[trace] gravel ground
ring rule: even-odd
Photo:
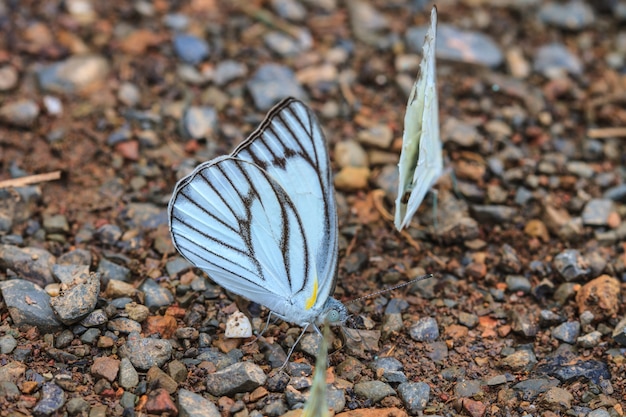
[[[339,416],[465,415],[470,416],[623,416],[626,412],[626,308],[624,304],[626,273],[626,178],[624,146],[626,135],[626,7],[624,1],[566,2],[475,0],[437,2],[439,17],[437,57],[441,131],[447,171],[437,185],[437,205],[428,197],[407,232],[397,233],[386,215],[393,207],[405,104],[420,61],[420,52],[432,4],[421,1],[309,0],[236,1],[192,0],[187,2],[66,0],[0,2],[0,383],[0,416],[296,416],[308,395],[319,339],[314,332],[303,337],[284,372],[278,372],[301,329],[277,320],[260,338],[225,338],[229,317],[241,310],[256,332],[264,326],[268,311],[226,292],[176,254],[169,237],[166,209],[174,183],[201,162],[229,152],[255,128],[270,107],[282,97],[297,96],[316,112],[328,138],[339,210],[340,252],[336,298],[345,302],[432,272],[435,278],[348,305],[354,321],[336,331],[329,358],[329,402]]]

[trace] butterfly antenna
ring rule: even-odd
[[[407,286],[416,282],[435,277],[434,274],[426,274],[405,283],[399,284],[395,286],[381,290],[375,292],[355,299],[346,302],[347,305],[353,303],[377,296],[381,294],[389,292],[394,290],[400,288]]]

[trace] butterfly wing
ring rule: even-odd
[[[313,262],[314,275],[318,279],[311,280],[309,276],[302,275],[299,281],[294,283],[296,288],[302,288],[304,294],[316,293],[315,307],[321,307],[334,290],[337,261],[337,217],[334,193],[331,181],[331,169],[325,139],[320,126],[311,110],[301,102],[292,98],[287,98],[279,103],[271,110],[263,123],[243,142],[233,151],[233,155],[240,159],[251,161],[265,171],[276,180],[291,198],[303,224],[305,244]]]
[[[407,107],[404,123],[403,144],[399,164],[399,185],[394,223],[398,230],[407,227],[428,191],[440,176],[443,169],[442,146],[439,134],[438,103],[436,84],[435,53],[437,12],[435,7],[431,13],[431,26],[426,36],[423,48],[423,56],[417,81],[412,88]]]
[[[336,266],[337,244],[335,201],[330,184],[330,170],[324,137],[313,115],[303,103],[288,98],[275,107],[256,131],[229,156],[217,158],[201,165],[177,184],[169,207],[172,238],[179,252],[198,267],[206,271],[213,280],[228,290],[260,303],[290,321],[298,324],[311,321],[332,290]]]

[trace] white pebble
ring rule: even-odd
[[[225,336],[228,338],[248,338],[252,336],[252,327],[250,322],[247,316],[242,313],[238,311],[231,315],[228,319],[226,323]]]

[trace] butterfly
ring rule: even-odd
[[[213,281],[227,290],[264,306],[283,320],[306,328],[312,324],[315,328],[327,319],[330,324],[343,324],[347,317],[347,310],[341,302],[331,297],[336,281],[338,242],[337,215],[328,154],[324,135],[312,111],[303,103],[293,98],[286,98],[275,106],[256,130],[229,155],[221,156],[201,164],[177,183],[168,207],[171,237],[176,248],[191,263],[206,272]]]
[[[442,144],[439,136],[438,103],[436,83],[435,56],[437,9],[433,8],[431,14],[431,25],[426,35],[423,47],[423,56],[420,66],[417,80],[413,86],[408,101],[404,121],[403,143],[399,162],[399,183],[394,223],[397,230],[401,230],[410,224],[411,219],[419,207],[426,194],[441,175],[443,170]]]

